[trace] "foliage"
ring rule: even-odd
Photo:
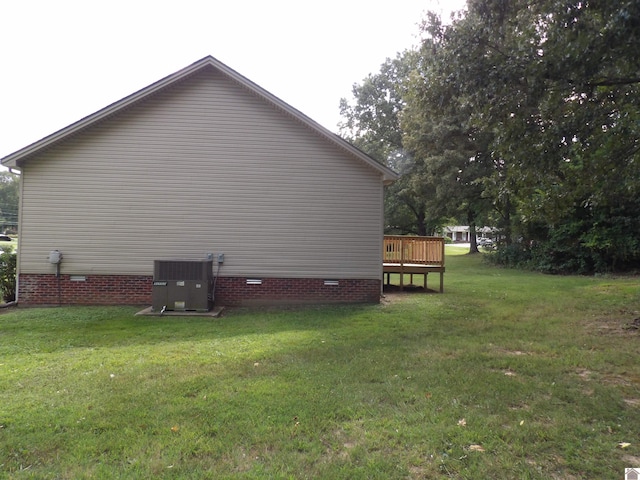
[[[20,177],[10,172],[0,172],[0,223],[1,229],[0,233],[5,232],[17,232],[19,200],[19,185]]]
[[[515,251],[528,252],[527,264],[543,271],[591,273],[633,269],[640,263],[639,224],[640,220],[640,82],[637,53],[640,48],[640,2],[628,0],[605,2],[590,1],[468,0],[466,13],[455,16],[450,24],[444,24],[437,15],[428,14],[421,28],[424,36],[420,50],[411,54],[410,69],[401,77],[386,75],[384,68],[375,80],[387,79],[383,92],[394,91],[395,83],[402,79],[392,101],[401,107],[393,110],[394,142],[400,137],[406,174],[401,183],[402,192],[424,201],[425,217],[460,217],[472,227],[477,221],[501,228],[502,249],[520,243],[504,255],[509,259]],[[358,125],[354,118],[367,118],[365,110],[349,110],[351,125]],[[379,131],[366,125],[367,143],[374,145]]]
[[[2,247],[0,255],[0,296],[5,303],[14,301],[16,296],[16,276],[17,256],[12,247]]]
[[[547,271],[589,273],[634,268],[640,259],[640,246],[637,240],[639,213],[637,200],[640,186],[640,121],[640,78],[636,58],[640,40],[640,5],[636,2],[517,2],[469,2],[469,15],[456,26],[454,35],[479,48],[465,48],[464,65],[471,65],[471,74],[463,69],[458,82],[473,104],[473,121],[478,127],[492,132],[491,153],[505,165],[504,175],[493,178],[509,196],[518,219],[510,222],[513,237],[526,244],[536,240],[532,260],[536,268]],[[547,225],[547,236],[535,238],[528,237],[532,223]],[[477,77],[480,68],[490,74]]]
[[[513,268],[531,268],[532,260],[532,255],[531,248],[521,243],[511,243],[511,244],[502,246],[502,247],[488,254],[486,258],[488,261],[496,265]]]
[[[640,308],[639,278],[549,276],[487,266],[475,255],[447,255],[447,294],[387,296],[383,305],[310,307],[293,309],[228,310],[223,319],[188,317],[134,317],[134,308],[96,307],[11,309],[0,318],[0,478],[252,478],[355,478],[366,479],[451,478],[513,479],[612,478],[640,454],[637,441],[640,364],[634,320]],[[464,250],[447,246],[448,253]]]
[[[442,218],[435,202],[434,189],[416,179],[416,164],[403,145],[400,118],[405,105],[405,100],[409,76],[414,67],[417,53],[409,50],[398,54],[395,59],[388,59],[382,64],[380,72],[369,76],[360,84],[354,84],[352,91],[353,99],[351,103],[345,99],[341,99],[341,114],[345,120],[341,125],[341,134],[364,151],[386,165],[403,175],[399,180],[387,188],[385,196],[385,212],[386,224],[385,233],[410,233],[425,235],[433,233],[441,224]]]
[[[491,173],[492,165],[487,150],[487,136],[478,131],[469,120],[472,113],[467,102],[462,101],[463,93],[457,84],[449,80],[457,67],[457,58],[451,56],[451,50],[443,47],[441,36],[444,28],[437,17],[430,15],[424,29],[431,35],[424,41],[420,52],[420,59],[412,73],[406,97],[407,105],[402,115],[403,139],[405,147],[416,161],[419,183],[429,186],[435,193],[436,203],[444,215],[461,219],[466,224],[470,226],[471,252],[477,253],[475,226],[478,221],[485,222],[491,204],[483,196],[482,179]]]

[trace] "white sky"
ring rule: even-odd
[[[418,43],[419,23],[428,9],[449,18],[449,11],[463,8],[465,0],[224,0],[0,0],[0,159],[206,56],[211,55],[331,130],[337,131],[340,97],[351,98],[351,87],[370,73],[378,72],[385,59]]]

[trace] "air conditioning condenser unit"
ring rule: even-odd
[[[209,311],[213,306],[213,260],[154,260],[154,271],[152,297],[152,310],[157,311]]]

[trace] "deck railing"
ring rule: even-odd
[[[383,271],[387,276],[387,285],[390,281],[390,273],[400,273],[400,288],[404,288],[404,274],[410,274],[412,283],[414,274],[424,274],[424,288],[427,289],[427,275],[431,272],[436,272],[440,274],[440,292],[443,293],[443,277],[445,270],[444,237],[417,237],[385,235],[383,245]]]
[[[444,265],[444,238],[440,237],[417,237],[395,236],[384,235],[383,263],[393,263],[442,266]]]

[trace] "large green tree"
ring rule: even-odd
[[[496,258],[512,263],[523,262],[538,269],[555,272],[591,272],[640,267],[640,62],[636,59],[640,46],[640,3],[636,0],[468,0],[466,12],[444,25],[437,16],[429,13],[424,22],[422,48],[388,61],[379,72],[354,87],[355,104],[343,101],[344,129],[359,146],[404,174],[387,200],[389,218],[399,219],[403,210],[422,233],[431,219],[453,216],[466,219],[472,227],[479,220],[501,227],[504,243]]]
[[[488,135],[474,126],[470,119],[473,112],[461,86],[450,79],[457,74],[458,60],[447,41],[449,27],[442,24],[437,16],[430,14],[423,27],[428,36],[424,41],[406,93],[406,107],[402,116],[403,140],[405,147],[419,165],[415,170],[420,173],[418,179],[428,185],[433,185],[437,205],[446,216],[459,219],[470,226],[471,252],[477,252],[475,225],[488,219],[491,204],[483,194],[483,179],[490,173],[492,166],[488,150]]]
[[[632,266],[640,262],[640,226],[638,200],[640,184],[639,106],[640,64],[636,58],[639,45],[640,3],[636,1],[581,1],[469,0],[467,14],[445,27],[432,16],[425,23],[426,37],[420,60],[425,66],[415,84],[415,96],[408,101],[407,111],[416,110],[405,134],[433,160],[469,173],[469,184],[481,188],[480,197],[490,199],[496,211],[501,212],[506,239],[516,240],[532,257],[537,267],[552,271],[590,271]],[[470,144],[478,153],[469,158],[482,167],[470,172],[462,154],[441,162],[434,160],[442,156],[444,136],[424,134],[443,124],[458,126],[455,152],[463,152]],[[456,112],[467,118],[455,120]]]
[[[442,221],[441,212],[434,203],[435,193],[434,186],[418,179],[417,164],[414,159],[403,146],[403,135],[400,123],[401,114],[406,105],[405,100],[410,75],[414,68],[417,55],[415,51],[408,50],[399,54],[393,59],[387,59],[382,65],[379,72],[368,76],[359,84],[354,84],[352,91],[353,99],[341,99],[341,114],[345,120],[341,123],[340,134],[378,160],[401,174],[401,178],[386,190],[385,203],[386,231],[390,233],[413,233],[421,235],[432,234]]]

